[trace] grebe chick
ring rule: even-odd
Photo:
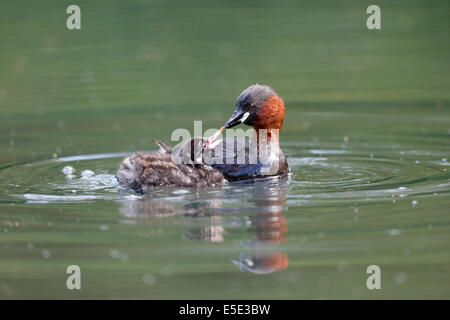
[[[116,175],[116,177],[120,186],[127,186],[140,193],[145,193],[152,187],[170,186],[175,187],[201,187],[221,185],[227,183],[221,172],[207,165],[203,164],[206,157],[209,157],[212,150],[220,140],[213,143],[200,138],[194,138],[186,143],[176,147],[173,149],[160,141],[154,140],[160,147],[160,151],[151,153],[138,152],[124,159]]]

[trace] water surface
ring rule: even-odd
[[[97,1],[78,1],[83,13],[82,32],[65,30],[65,8],[59,1],[31,4],[21,1],[0,4],[0,138],[0,298],[108,298],[237,299],[246,298],[285,299],[311,299],[450,298],[450,220],[449,216],[450,112],[449,11],[447,1],[382,2],[383,29],[376,34],[364,27],[366,3],[322,1],[317,2],[203,1],[192,4],[170,1],[136,2],[111,1],[108,7]],[[291,177],[201,189],[159,188],[143,196],[118,187],[114,175],[122,159],[133,151],[157,149],[151,140],[157,138],[169,144],[171,131],[177,128],[193,129],[193,120],[203,120],[204,129],[221,126],[232,112],[237,94],[254,82],[272,84],[286,102],[287,114],[280,141],[292,170]],[[82,289],[74,292],[66,289],[66,266],[77,264],[82,270]],[[382,290],[368,290],[366,268],[375,263],[382,271]]]

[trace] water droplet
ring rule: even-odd
[[[155,279],[153,275],[149,274],[144,274],[142,278],[143,283],[147,285],[153,285],[155,283]]]
[[[120,254],[121,253],[117,250],[114,249],[109,252],[110,257],[114,259],[119,258]]]
[[[62,170],[62,172],[66,175],[72,175],[75,171],[75,169],[71,166],[65,166]]]
[[[2,292],[6,295],[11,296],[13,294],[13,290],[12,287],[5,283],[1,285]]]
[[[65,125],[64,121],[60,120],[58,120],[56,124],[57,127],[62,130],[63,128],[64,130]]]
[[[393,236],[397,236],[402,234],[402,230],[398,229],[391,229],[388,231],[389,235]]]
[[[49,259],[51,256],[51,252],[48,250],[44,249],[43,251],[42,249],[42,255],[45,259]]]
[[[82,178],[86,179],[94,176],[96,174],[93,171],[89,170],[83,170],[81,173]]]
[[[395,282],[398,284],[402,284],[406,282],[408,280],[408,276],[406,272],[401,272],[397,274],[396,274],[395,278]]]

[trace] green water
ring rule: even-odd
[[[0,1],[0,278],[0,298],[161,298],[202,299],[221,298],[315,299],[450,298],[450,205],[450,35],[449,1],[378,1],[382,14],[382,30],[370,31],[365,27],[367,1],[77,1],[82,13],[82,31],[68,31],[65,26],[67,1]],[[232,112],[237,94],[254,82],[272,85],[285,100],[287,114],[280,141],[292,170],[291,178],[197,190],[181,189],[159,189],[144,197],[118,188],[113,175],[124,156],[135,151],[156,149],[151,140],[157,138],[169,143],[172,131],[177,128],[193,129],[193,120],[203,120],[203,129],[220,127]],[[81,267],[81,290],[66,289],[66,267],[73,264]],[[373,264],[381,267],[381,290],[366,289],[366,268]],[[66,165],[76,169],[72,177],[61,172]]]

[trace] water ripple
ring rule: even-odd
[[[398,158],[391,153],[382,156],[339,149],[308,149],[299,154],[298,150],[288,148],[286,153],[296,155],[288,158],[293,174],[287,183],[289,191],[286,197],[291,205],[328,201],[357,200],[383,200],[414,195],[422,195],[439,192],[449,192],[449,182],[445,167],[448,163],[446,158],[422,161]],[[40,203],[64,203],[89,202],[101,200],[112,200],[121,201],[125,199],[137,200],[142,197],[119,187],[114,175],[119,162],[129,153],[106,153],[73,156],[4,168],[0,172],[2,179],[0,194],[3,199],[20,197],[29,204]],[[198,190],[175,188],[160,188],[152,190],[149,196],[174,203],[181,203],[195,199],[218,199],[230,205],[243,203],[257,199],[271,199],[270,193],[279,189],[280,183],[279,179],[248,183],[234,183],[223,187]],[[416,155],[426,153],[416,150],[402,153]],[[233,212],[241,209],[223,208],[222,212]]]

